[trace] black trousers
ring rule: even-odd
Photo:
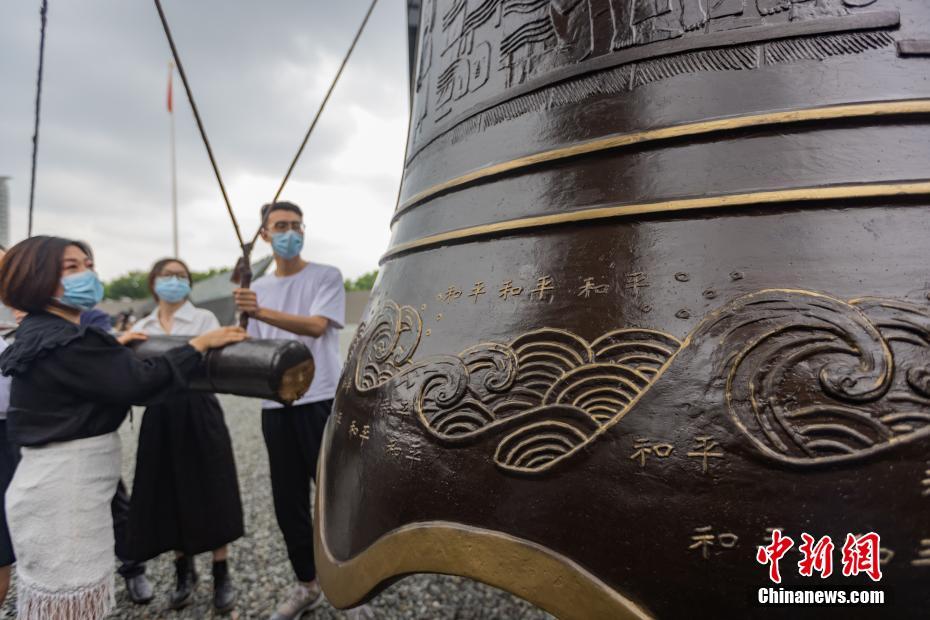
[[[269,458],[272,492],[276,518],[283,535],[291,564],[299,582],[309,582],[316,578],[316,570],[314,560],[313,529],[311,514],[311,480],[315,480],[317,462],[325,425],[332,409],[333,399],[309,404],[262,411],[262,429]]]
[[[113,499],[111,503],[111,512],[113,521],[115,544],[115,554],[120,563],[117,572],[124,578],[128,579],[145,573],[145,562],[139,562],[128,559],[127,547],[130,498],[122,478],[120,479]]]
[[[0,424],[0,566],[10,566],[16,561],[6,519],[5,502],[5,493],[12,479],[20,458],[19,448],[8,441],[6,419],[1,419]]]

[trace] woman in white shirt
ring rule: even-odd
[[[227,544],[243,536],[243,518],[232,445],[221,407],[213,394],[187,392],[170,396],[160,403],[147,407],[141,425],[129,520],[128,551],[134,560],[147,560],[167,551],[176,552],[177,587],[170,599],[170,608],[181,609],[192,601],[197,576],[192,556],[209,551],[213,552],[214,606],[221,612],[230,611],[235,604],[236,594],[230,580],[227,562]],[[218,319],[208,310],[197,308],[188,300],[193,282],[186,264],[177,259],[162,259],[154,265],[148,277],[149,288],[158,305],[152,313],[138,321],[131,329],[150,335],[195,336],[219,327]]]

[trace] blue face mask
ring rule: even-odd
[[[275,254],[284,259],[291,259],[296,257],[302,252],[304,241],[304,236],[296,231],[290,230],[286,232],[273,233],[272,238],[272,247]]]
[[[180,278],[176,276],[157,277],[154,287],[155,292],[159,299],[171,303],[177,303],[187,298],[191,291],[190,283],[185,279]]]
[[[85,271],[62,278],[64,293],[60,299],[62,303],[83,310],[90,310],[102,300],[104,295],[104,288],[96,273],[90,269]]]

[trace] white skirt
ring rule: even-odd
[[[105,616],[114,606],[114,536],[110,506],[120,477],[121,445],[116,432],[105,435],[21,450],[21,460],[6,494],[6,508],[10,532],[16,557],[18,618],[26,620],[96,620]]]

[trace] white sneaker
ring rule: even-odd
[[[362,605],[351,609],[346,612],[346,616],[348,620],[373,620],[377,617],[373,609],[367,605]]]
[[[274,614],[272,615],[270,620],[297,620],[302,614],[315,608],[322,604],[325,600],[319,585],[315,583],[310,587],[298,583],[292,588],[287,597],[279,606]]]

